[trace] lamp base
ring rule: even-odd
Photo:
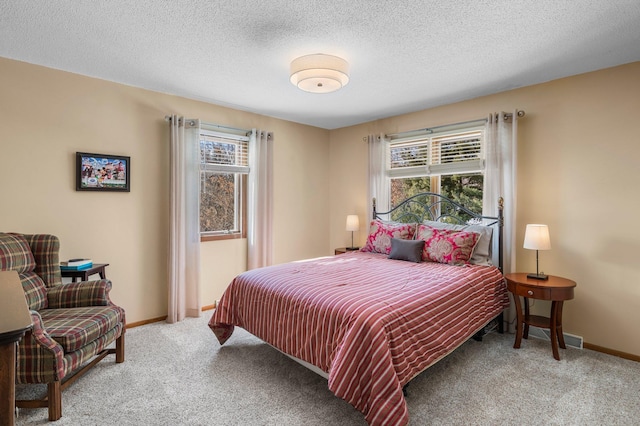
[[[548,276],[543,274],[538,274],[532,273],[527,275],[527,278],[535,279],[540,280],[548,280]]]
[[[349,251],[355,251],[360,249],[360,247],[346,247],[346,250]]]

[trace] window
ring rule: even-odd
[[[392,208],[408,197],[423,192],[432,192],[441,194],[463,205],[476,213],[482,214],[482,202],[484,158],[484,129],[476,124],[472,127],[451,129],[420,134],[402,138],[392,139],[388,146],[387,170],[390,183],[390,203]]]
[[[200,196],[200,232],[202,241],[246,237],[246,204],[248,165],[248,137],[242,135],[228,134],[202,130],[200,137],[201,175]]]

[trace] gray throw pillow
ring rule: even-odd
[[[408,240],[392,238],[391,243],[391,250],[388,258],[390,259],[410,261],[418,263],[422,261],[422,253],[424,245],[424,240]]]

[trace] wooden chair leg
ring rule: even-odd
[[[61,381],[56,381],[48,384],[48,405],[49,421],[56,421],[60,419],[62,414],[61,387]]]
[[[123,330],[120,337],[116,339],[116,363],[120,363],[124,362],[125,356],[125,331]]]

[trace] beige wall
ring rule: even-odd
[[[640,228],[637,224],[640,207],[640,182],[638,122],[640,110],[640,62],[572,77],[436,108],[333,131],[330,135],[331,142],[331,247],[344,246],[350,236],[344,230],[345,215],[355,211],[363,220],[367,207],[367,147],[362,138],[368,134],[391,133],[480,118],[492,111],[510,111],[516,108],[526,110],[526,117],[519,121],[517,226],[517,270],[530,271],[535,270],[535,253],[522,248],[525,224],[530,223],[548,223],[551,232],[552,251],[540,252],[541,267],[546,273],[567,277],[578,282],[575,298],[564,305],[564,331],[584,337],[586,343],[640,356],[640,263],[637,259],[640,252]],[[536,301],[536,309],[546,311],[550,305]],[[358,236],[361,245],[366,235],[364,227]]]
[[[243,128],[258,128],[274,131],[275,192],[274,259],[276,263],[329,254],[328,219],[322,210],[328,205],[328,170],[329,152],[328,131],[272,118],[0,58],[0,199],[0,231],[55,233],[61,240],[61,255],[63,259],[82,256],[109,263],[106,276],[113,281],[112,299],[126,309],[129,323],[166,316],[169,183],[168,126],[163,116],[175,113],[209,122]],[[104,153],[131,156],[131,193],[75,192],[75,151]],[[202,243],[202,287],[203,305],[210,305],[218,298],[233,276],[244,269],[246,262],[246,240]]]

